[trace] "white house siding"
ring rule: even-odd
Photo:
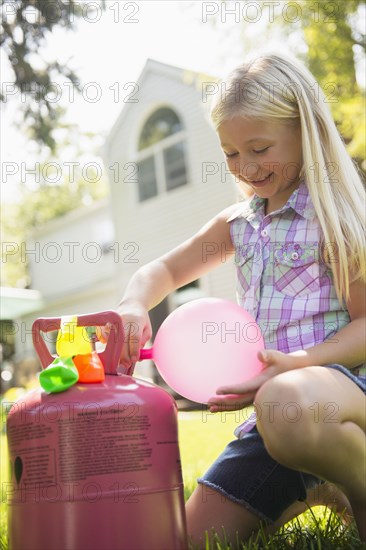
[[[109,200],[108,198],[93,205],[73,212],[61,218],[56,219],[34,232],[27,243],[28,257],[32,281],[32,287],[41,291],[45,306],[33,314],[24,316],[15,322],[17,344],[15,361],[20,361],[33,354],[31,331],[32,324],[37,317],[58,317],[64,315],[89,313],[115,308],[118,302],[119,290],[117,285],[115,255],[114,250],[108,253],[102,253],[103,248],[116,242]]]
[[[110,278],[115,268],[113,251],[105,253],[105,247],[115,241],[113,223],[109,206],[106,201],[96,204],[91,207],[74,211],[69,214],[50,223],[41,230],[34,233],[28,243],[28,249],[36,252],[29,255],[32,284],[36,289],[41,289],[44,299],[53,302],[74,294],[82,293],[89,288],[94,287],[101,281]]]
[[[231,177],[227,176],[224,159],[215,132],[208,119],[207,106],[202,103],[200,87],[194,84],[188,85],[184,82],[184,71],[149,60],[139,82],[138,103],[126,104],[107,141],[104,151],[105,165],[109,170],[113,213],[117,234],[121,241],[121,245],[136,247],[136,263],[130,263],[127,257],[122,258],[119,267],[120,278],[122,286],[126,285],[132,274],[140,266],[172,248],[188,238],[214,215],[236,200],[236,192]],[[172,107],[182,121],[186,132],[188,184],[138,203],[137,182],[125,182],[126,175],[130,169],[129,163],[134,162],[140,133],[146,119],[158,108],[164,106]],[[201,286],[204,294],[235,299],[232,262],[231,261],[201,279]],[[204,177],[203,173],[208,162],[211,169],[218,169],[217,175]],[[116,162],[120,168],[118,181],[116,181]]]

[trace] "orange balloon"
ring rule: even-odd
[[[79,373],[79,382],[86,383],[96,383],[104,381],[105,375],[104,367],[101,361],[97,352],[93,351],[92,353],[86,354],[80,354],[73,357],[73,361]]]

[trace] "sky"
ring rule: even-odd
[[[102,145],[125,103],[127,95],[133,91],[133,87],[148,58],[215,76],[222,77],[242,61],[245,51],[274,49],[287,54],[289,50],[304,51],[301,39],[295,32],[288,42],[275,35],[270,38],[261,31],[268,23],[271,15],[260,10],[258,1],[249,2],[249,8],[242,2],[229,2],[226,7],[219,1],[157,1],[153,0],[135,1],[107,0],[105,11],[91,9],[97,2],[78,0],[83,10],[83,18],[75,20],[76,32],[61,30],[49,34],[46,45],[39,52],[44,59],[56,60],[73,68],[80,79],[83,91],[81,95],[74,93],[67,82],[60,81],[57,100],[66,110],[65,120],[75,125],[77,132],[94,132],[97,136],[97,147]],[[6,163],[5,179],[3,173],[1,193],[2,201],[18,199],[17,180],[29,178],[26,172],[42,160],[42,155],[24,134],[16,129],[14,122],[19,115],[19,96],[9,93],[7,103],[2,106],[1,145],[2,164]],[[12,78],[7,59],[1,51],[2,86],[11,83]],[[87,156],[90,144],[81,142],[81,148],[85,150]],[[243,34],[243,19],[247,23]],[[65,149],[66,156],[72,154]]]

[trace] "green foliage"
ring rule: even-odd
[[[365,157],[366,145],[365,90],[360,88],[357,82],[356,73],[355,58],[365,59],[365,32],[364,25],[360,24],[360,15],[357,10],[366,7],[365,0],[315,0],[299,0],[288,3],[289,9],[292,3],[301,9],[301,20],[295,23],[290,22],[278,17],[276,21],[288,35],[301,29],[307,47],[307,51],[304,60],[310,70],[314,75],[325,92],[336,124],[345,142],[349,153],[356,161],[362,170],[366,171]]]
[[[337,0],[330,2],[323,0],[316,2],[319,15],[318,23],[311,13],[314,3],[302,0],[303,17],[303,26],[304,34],[308,48],[307,57],[309,68],[324,89],[331,83],[336,85],[338,101],[330,104],[336,123],[348,147],[349,153],[361,164],[365,157],[366,147],[365,138],[366,134],[365,113],[365,90],[361,90],[357,84],[354,57],[356,52],[365,57],[365,33],[363,27],[357,29],[355,13],[361,5],[365,7],[365,2],[360,0]],[[366,171],[366,165],[361,166]]]
[[[22,186],[22,201],[18,205],[18,218],[28,230],[39,227],[50,220],[64,215],[67,213],[91,203],[102,198],[106,195],[107,189],[106,183],[97,182],[94,186],[82,179],[75,183],[71,182],[65,178],[62,184],[52,185],[42,185],[35,190]],[[90,179],[93,180],[93,174],[90,174]]]
[[[46,145],[53,153],[56,149],[56,142],[52,131],[58,126],[63,110],[49,99],[57,80],[61,76],[71,82],[75,89],[80,90],[80,84],[74,71],[66,64],[62,65],[56,61],[46,61],[40,50],[45,45],[50,33],[60,28],[74,30],[76,20],[83,15],[82,3],[72,0],[2,0],[0,8],[1,32],[0,46],[8,58],[13,75],[15,89],[21,93],[22,101],[18,104],[23,114],[23,120],[22,129],[29,132],[31,138],[41,145]],[[104,0],[99,1],[101,8],[105,7]],[[1,101],[6,101],[5,97],[1,96]]]
[[[337,0],[330,2],[326,0],[319,0],[315,2],[302,0],[300,4],[302,9],[302,26],[308,48],[307,57],[309,68],[316,76],[323,87],[329,82],[336,83],[340,97],[349,97],[358,92],[355,70],[353,46],[357,45],[364,50],[363,36],[354,36],[351,24],[350,17],[363,2],[355,0]]]
[[[28,276],[25,264],[21,259],[20,250],[21,242],[24,242],[24,230],[17,216],[18,209],[16,204],[8,203],[10,204],[2,203],[0,220],[1,228],[1,239],[2,243],[1,252],[1,285],[7,287],[15,287],[26,288],[29,283]],[[12,254],[15,249],[17,254]]]
[[[333,115],[339,130],[347,146],[348,152],[356,161],[362,170],[366,173],[366,118],[365,114],[366,100],[366,96],[364,92],[360,92],[351,97],[345,98],[333,107]]]

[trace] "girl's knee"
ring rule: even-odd
[[[254,402],[257,414],[257,427],[271,456],[280,462],[285,458],[311,452],[317,447],[320,435],[319,426],[314,423],[313,414],[313,403],[307,398],[308,393],[301,383],[296,384],[296,376],[290,373],[296,374],[296,371],[291,371],[268,380],[257,392]]]
[[[276,429],[288,427],[290,429],[299,423],[305,421],[311,408],[311,403],[308,397],[309,393],[302,383],[296,379],[296,371],[292,371],[282,374],[270,379],[261,386],[255,396],[254,403],[258,417],[262,425],[268,425]]]

